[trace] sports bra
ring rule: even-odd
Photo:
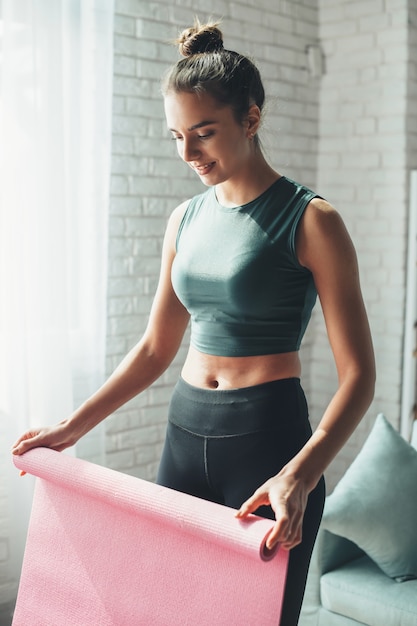
[[[191,315],[191,344],[200,352],[221,356],[251,356],[298,351],[317,297],[312,273],[298,262],[295,247],[296,230],[307,205],[318,194],[286,177],[281,177],[256,199],[244,205],[230,208],[219,205],[214,186],[191,200],[180,223],[176,244],[176,254],[172,268],[172,283],[177,296]]]

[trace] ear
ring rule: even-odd
[[[257,132],[260,126],[261,120],[261,112],[259,108],[256,104],[250,105],[250,107],[247,115],[245,119],[244,123],[246,130],[247,137],[252,139]]]

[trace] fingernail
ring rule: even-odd
[[[22,477],[22,476],[26,475],[26,472],[25,471],[21,471],[19,475]]]

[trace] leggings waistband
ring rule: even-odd
[[[299,378],[281,379],[249,387],[226,390],[214,390],[196,387],[179,378],[170,403],[169,421],[191,432],[207,436],[218,436],[237,435],[264,430],[281,430],[305,422],[308,417],[307,405]]]

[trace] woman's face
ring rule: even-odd
[[[199,176],[203,183],[209,186],[217,185],[227,181],[231,181],[245,175],[245,168],[248,164],[253,144],[248,138],[251,133],[248,122],[238,123],[230,106],[221,106],[214,98],[207,94],[198,95],[194,93],[182,92],[178,93],[170,92],[165,96],[165,111],[168,127],[176,142],[179,155]]]

